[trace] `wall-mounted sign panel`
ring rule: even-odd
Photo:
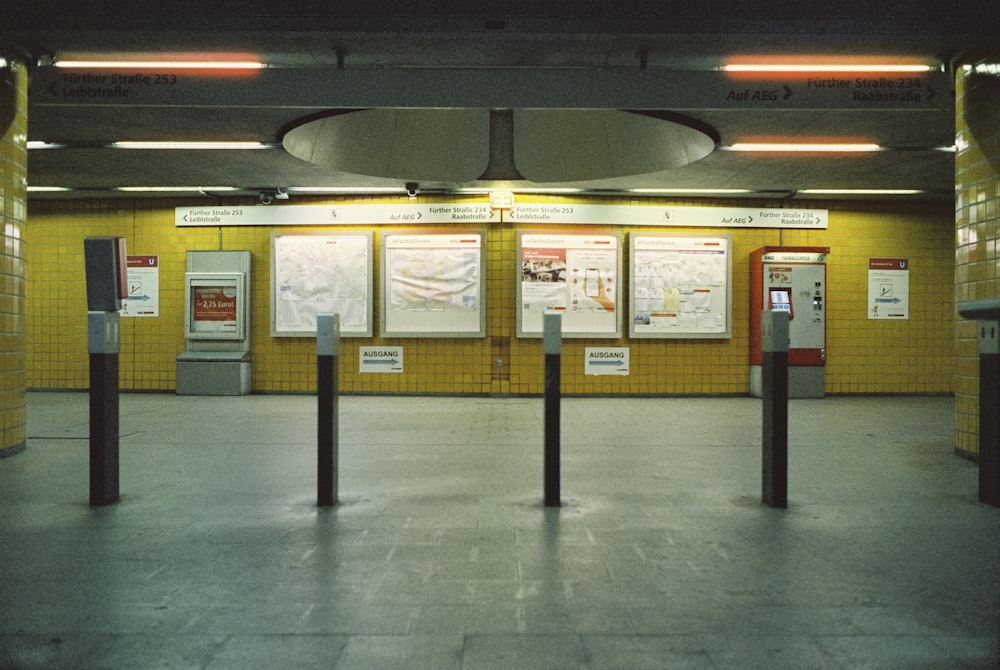
[[[602,375],[629,376],[630,351],[628,347],[586,347],[584,352],[585,360],[584,373],[588,375]]]
[[[727,236],[706,236],[632,233],[630,237],[630,309],[629,336],[637,338],[729,338],[731,334],[731,238]]]
[[[219,205],[175,208],[175,227],[222,226],[242,226],[349,225],[420,224],[424,225],[486,223],[500,220],[500,213],[491,208],[489,203],[459,203],[376,205],[281,205],[238,207]]]
[[[122,300],[122,307],[119,312],[121,317],[129,317],[146,318],[159,316],[159,277],[158,256],[136,256],[128,255],[127,260],[127,297]]]
[[[180,227],[210,226],[214,227],[264,225],[269,226],[319,225],[474,224],[507,221],[523,224],[602,225],[745,228],[824,229],[828,228],[828,209],[647,206],[643,205],[555,204],[517,203],[509,210],[498,210],[484,203],[399,204],[387,205],[281,205],[237,207],[219,205],[175,208],[175,226]]]
[[[517,203],[509,212],[504,214],[504,220],[522,223],[583,225],[590,224],[609,225],[647,226],[751,228],[824,229],[828,226],[828,209],[777,209],[722,207],[674,207],[631,205],[595,205],[566,203],[554,204]]]
[[[403,373],[404,369],[403,346],[361,346],[359,350],[359,373],[394,374]]]
[[[869,258],[868,318],[879,320],[887,319],[896,320],[907,320],[909,313],[909,269],[908,258]]]
[[[383,336],[436,337],[483,337],[485,333],[485,273],[483,265],[483,249],[484,233],[480,231],[457,231],[445,233],[405,231],[383,233],[381,243],[382,290],[381,299],[381,332]]]
[[[541,337],[543,333],[543,315],[548,309],[562,312],[562,333],[564,337],[598,337],[615,338],[621,335],[620,305],[621,301],[620,273],[621,261],[620,235],[581,235],[577,234],[520,232],[518,236],[518,257],[521,263],[517,296],[517,336],[522,337]]]
[[[371,336],[373,331],[373,263],[372,234],[369,230],[348,234],[285,235],[274,233],[271,240],[271,336],[315,336],[317,313],[340,314],[340,335],[346,337]]]

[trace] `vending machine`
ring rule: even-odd
[[[177,356],[176,392],[181,395],[248,395],[251,391],[250,333],[250,286],[251,252],[237,251],[187,251],[187,270],[185,274],[184,321],[185,351]]]
[[[750,254],[749,360],[750,364],[750,394],[757,397],[762,395],[761,369],[763,358],[761,343],[761,315],[763,311],[783,311],[789,314],[789,336],[788,369],[789,398],[818,398],[824,396],[826,351],[826,258],[830,251],[828,247],[761,247]]]

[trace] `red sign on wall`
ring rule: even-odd
[[[193,321],[235,322],[237,318],[236,289],[232,287],[193,286],[194,294]]]

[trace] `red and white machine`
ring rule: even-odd
[[[753,396],[761,396],[761,366],[763,358],[761,344],[761,315],[764,310],[789,312],[789,349],[788,356],[789,398],[824,397],[826,351],[826,258],[830,251],[829,247],[761,247],[750,254],[750,308],[749,312],[750,368],[750,391]]]

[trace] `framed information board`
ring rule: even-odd
[[[384,232],[381,237],[382,292],[381,297],[381,335],[386,336],[429,337],[485,337],[485,274],[483,264],[483,231],[467,231],[457,230],[444,233],[429,231]]]
[[[271,242],[271,335],[290,337],[316,336],[316,314],[335,313],[340,315],[340,335],[347,337],[371,336],[373,332],[373,259],[371,230],[342,234],[288,235],[273,233]]]
[[[731,338],[731,239],[729,235],[707,236],[671,234],[631,233],[630,240],[629,336],[635,338]]]
[[[518,235],[518,255],[521,265],[517,295],[517,336],[522,337],[541,337],[543,333],[543,315],[548,309],[562,312],[562,333],[564,337],[597,337],[616,338],[621,335],[620,305],[621,301],[620,275],[621,259],[621,239],[619,234],[565,234],[557,232],[534,233],[521,231]]]

